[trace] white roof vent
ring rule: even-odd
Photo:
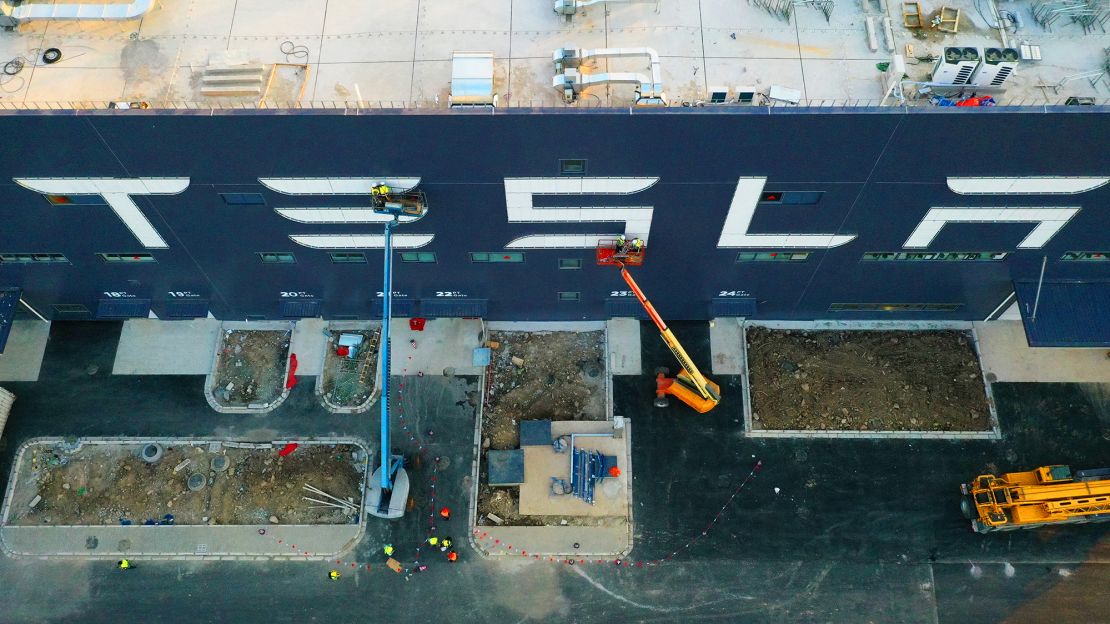
[[[493,52],[457,52],[453,54],[451,91],[449,106],[495,106],[495,100],[493,89]]]

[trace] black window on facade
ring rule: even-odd
[[[581,259],[575,258],[560,258],[558,261],[558,268],[564,270],[571,270],[580,269],[582,265]]]
[[[1097,262],[1106,262],[1110,261],[1110,252],[1091,252],[1069,251],[1063,254],[1060,259],[1064,261]]]
[[[847,312],[862,311],[871,312],[875,311],[882,312],[952,312],[961,308],[963,304],[951,303],[942,304],[932,303],[832,303],[829,308],[829,312]]]
[[[87,307],[81,304],[53,304],[53,308],[55,312],[63,314],[83,314],[88,313]]]
[[[865,252],[861,259],[865,261],[989,261],[1000,261],[1006,258],[1007,252]]]
[[[295,256],[291,253],[285,252],[259,252],[258,255],[263,263],[286,264],[291,264],[296,262]]]
[[[106,263],[149,263],[156,262],[155,258],[150,253],[98,253],[97,256]]]
[[[524,252],[470,252],[471,261],[475,263],[520,263],[524,262]]]
[[[228,205],[265,205],[265,200],[262,194],[258,193],[221,193],[222,200]]]
[[[48,202],[53,205],[105,205],[106,203],[102,196],[98,195],[76,194],[71,195],[45,195]]]
[[[737,257],[737,262],[797,262],[809,260],[810,252],[782,251],[767,251],[763,252],[740,252]]]
[[[580,299],[580,292],[561,291],[557,293],[558,297],[558,301],[563,302],[578,302]]]
[[[400,257],[402,262],[411,263],[436,263],[436,256],[435,252],[401,252]]]
[[[824,191],[768,191],[761,193],[760,203],[771,204],[796,205],[811,205],[819,203],[823,195]]]
[[[333,263],[346,263],[365,264],[367,260],[365,254],[360,252],[329,252],[329,257]]]
[[[0,264],[64,264],[69,262],[64,255],[59,253],[8,253],[4,254],[0,254]]]
[[[581,176],[586,174],[587,162],[585,159],[559,159],[559,169],[561,175],[568,175]]]

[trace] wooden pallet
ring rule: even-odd
[[[924,22],[921,12],[920,2],[902,2],[903,25],[907,28],[923,28]]]
[[[935,28],[943,32],[957,33],[961,14],[961,9],[942,6],[938,14],[938,18]]]

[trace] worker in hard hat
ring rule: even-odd
[[[617,236],[615,243],[615,252],[618,256],[625,252],[625,248],[627,244],[627,240],[624,234],[621,234]]]
[[[450,549],[452,545],[452,541],[450,537],[444,537],[440,542],[440,548],[441,552],[445,552]]]
[[[392,556],[394,552],[394,547],[390,544],[386,544],[383,548],[383,553],[387,556]]]
[[[643,240],[637,237],[632,240],[631,245],[632,252],[637,253],[641,252],[643,250],[644,244]]]
[[[457,562],[458,558],[458,555],[456,551],[452,550],[448,552],[447,556],[447,560],[452,563]]]
[[[433,535],[427,539],[427,542],[430,546],[434,547],[438,547],[440,541],[438,537]]]
[[[445,520],[449,520],[450,516],[450,509],[447,507],[443,507],[439,512],[440,517]]]
[[[332,569],[328,574],[329,580],[336,581],[340,578],[341,574],[338,570]]]
[[[124,570],[133,569],[134,567],[128,559],[122,559],[117,562],[117,566],[120,570]]]
[[[379,183],[371,188],[371,193],[375,207],[383,207],[392,189],[387,185],[383,183]]]

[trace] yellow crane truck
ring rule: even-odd
[[[970,519],[974,532],[983,533],[1066,524],[1092,523],[1110,521],[1110,468],[1080,470],[1073,473],[1068,465],[1051,465],[1024,472],[1005,473],[1001,477],[993,475],[980,475],[971,482],[960,485],[962,495],[961,509],[965,516]]]

